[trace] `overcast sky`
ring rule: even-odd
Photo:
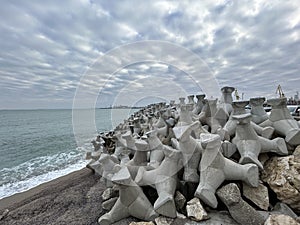
[[[76,91],[82,77],[92,72],[100,59],[110,51],[124,45],[140,41],[155,40],[182,46],[198,56],[209,69],[208,78],[215,79],[219,86],[234,86],[247,99],[258,96],[275,97],[276,86],[280,83],[287,97],[293,96],[300,88],[300,1],[233,1],[227,0],[211,1],[96,1],[89,0],[73,1],[62,0],[40,1],[2,0],[0,10],[0,109],[31,108],[71,108]],[[200,93],[207,82],[204,78],[196,81],[188,73],[194,69],[189,68],[184,72],[178,63],[169,64],[164,61],[154,61],[133,63],[117,70],[109,76],[100,72],[94,76],[95,80],[85,81],[85,86],[87,90],[96,83],[101,83],[97,106],[106,106],[114,104],[139,104],[154,99],[177,100],[180,95]],[[147,48],[134,48],[145,56]]]

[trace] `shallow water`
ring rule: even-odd
[[[73,132],[72,119],[72,110],[0,110],[0,199],[16,193],[24,191],[40,184],[82,168],[88,163],[84,159],[84,152],[92,147],[90,141],[95,137],[88,132],[80,135],[85,141],[81,146],[77,146]],[[111,130],[116,125],[128,117],[129,110],[125,109],[96,109],[95,114],[96,128],[98,132]],[[85,122],[83,117],[81,123]]]

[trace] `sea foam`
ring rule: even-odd
[[[70,173],[74,171],[79,170],[85,167],[87,163],[83,156],[82,152],[78,151],[74,151],[67,153],[61,153],[49,156],[44,156],[35,158],[30,160],[15,167],[11,168],[5,168],[0,171],[0,199],[10,196],[17,193],[22,192],[41,184],[52,180]]]

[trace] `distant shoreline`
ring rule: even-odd
[[[46,109],[40,108],[42,109],[0,109],[0,111],[36,111],[41,110],[39,111],[54,110],[73,110],[72,108],[68,109],[69,108],[55,108],[57,109],[53,108]],[[145,107],[143,106],[133,106],[135,107],[125,106],[120,107],[116,106],[118,107],[97,107],[94,109],[140,109]],[[90,110],[94,108],[75,108],[77,109],[73,109],[76,110]]]

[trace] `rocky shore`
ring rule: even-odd
[[[172,100],[169,104],[163,103],[152,104],[136,112],[112,131],[100,134],[92,141],[95,149],[85,155],[90,161],[86,168],[23,193],[15,195],[0,201],[0,221],[4,224],[98,224],[102,225],[117,224],[145,225],[192,224],[219,224],[228,225],[232,224],[255,225],[300,224],[300,124],[290,114],[286,105],[287,99],[282,97],[266,100],[272,106],[270,116],[265,112],[263,105],[266,99],[262,97],[251,98],[250,101],[232,100],[233,87],[222,87],[222,100],[206,99],[204,94],[196,96],[198,102],[194,101],[194,95],[179,99],[179,104]]]

